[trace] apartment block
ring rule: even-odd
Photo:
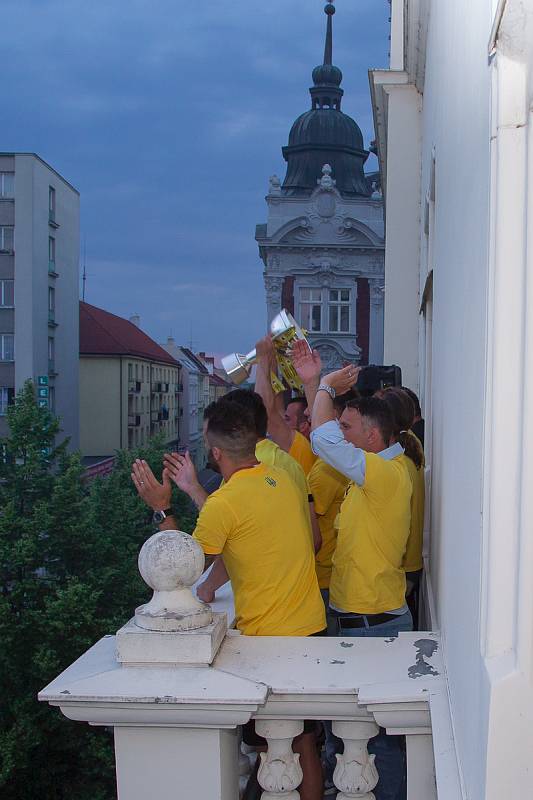
[[[77,448],[79,443],[78,358],[79,238],[80,199],[78,191],[35,153],[0,153],[0,437],[7,434],[7,424],[5,418],[7,407],[27,379],[32,379],[38,387],[38,402],[60,416],[62,431],[71,438],[71,447]]]
[[[95,460],[113,455],[118,449],[131,449],[145,445],[151,437],[160,433],[169,448],[177,447],[179,435],[179,399],[181,388],[180,363],[138,327],[138,317],[130,321],[84,302],[80,302],[80,448],[85,459]]]

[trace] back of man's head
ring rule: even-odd
[[[359,412],[364,425],[368,427],[376,428],[379,432],[384,445],[388,446],[393,435],[394,429],[394,422],[392,413],[386,403],[381,399],[375,396],[366,397],[364,396],[347,402],[346,409],[353,409]]]
[[[263,439],[267,436],[268,418],[267,411],[262,399],[259,394],[249,389],[234,389],[228,393],[222,398],[227,402],[233,403],[246,410],[253,416],[255,423],[257,437]]]
[[[255,421],[251,412],[236,402],[228,401],[223,397],[211,404],[205,409],[204,416],[206,423],[206,436],[210,449],[217,448],[221,451],[232,461],[236,463],[242,462],[254,457],[257,437]]]

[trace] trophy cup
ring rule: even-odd
[[[303,386],[292,364],[290,356],[290,349],[293,342],[298,339],[307,342],[304,332],[288,311],[283,308],[273,320],[270,327],[277,361],[281,374],[288,387],[303,393]],[[255,349],[244,355],[236,353],[230,354],[222,359],[222,365],[229,378],[237,385],[245,381],[250,375],[252,365],[258,360]],[[284,391],[285,386],[278,380],[277,376],[273,376],[273,387],[276,392]]]

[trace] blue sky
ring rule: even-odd
[[[160,342],[171,332],[183,344],[192,337],[195,348],[219,353],[250,348],[266,327],[261,264],[254,238],[255,224],[266,221],[265,195],[270,174],[285,175],[281,151],[295,118],[310,107],[311,68],[322,61],[325,21],[321,0],[116,0],[3,0],[1,151],[36,151],[81,192],[81,238],[86,240],[87,301],[125,317],[139,312],[143,329]],[[355,118],[363,132],[366,146],[373,136],[367,69],[388,66],[388,0],[338,0],[334,24],[333,62],[343,70],[343,110]],[[366,169],[376,169],[372,155]]]

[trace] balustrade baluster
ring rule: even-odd
[[[266,739],[268,744],[268,750],[259,754],[261,762],[257,776],[259,784],[263,790],[261,800],[299,800],[300,795],[297,789],[302,780],[303,775],[299,760],[299,754],[294,753],[292,749],[292,742],[294,738],[303,732],[303,722],[291,720],[263,720],[255,719],[256,733]]]
[[[337,763],[332,780],[339,791],[336,800],[350,800],[354,798],[364,798],[364,800],[375,800],[374,789],[378,781],[378,773],[374,763],[374,756],[369,754],[367,748],[368,740],[379,732],[379,727],[373,721],[333,721],[332,727],[334,734],[344,741],[344,753],[337,756]]]

